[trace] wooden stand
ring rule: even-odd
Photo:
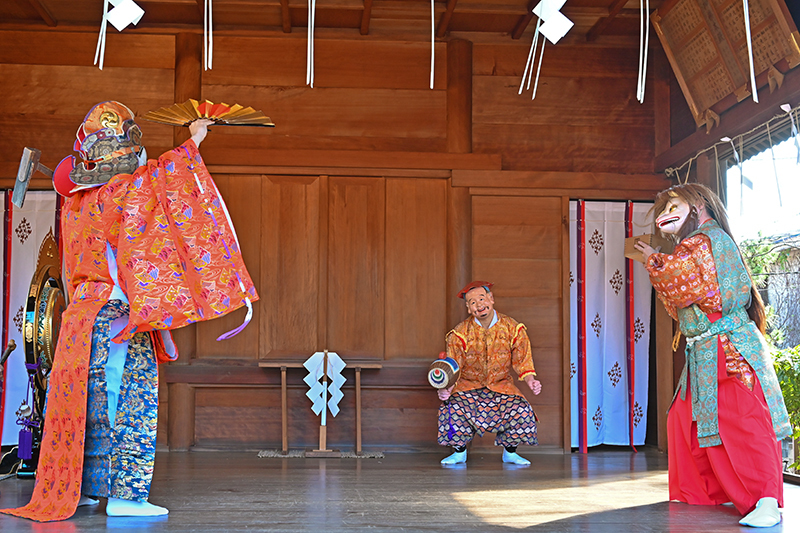
[[[319,443],[319,449],[304,452],[305,457],[328,458],[340,458],[342,455],[340,451],[327,449],[327,426],[320,425]]]
[[[287,455],[289,450],[288,439],[288,405],[287,382],[287,369],[292,368],[303,368],[303,361],[271,360],[263,360],[258,362],[260,368],[279,368],[281,372],[281,405],[282,453]],[[362,454],[362,433],[361,428],[362,424],[361,409],[361,369],[382,369],[382,363],[377,361],[349,361],[347,367],[355,371],[356,416],[356,454]],[[342,452],[332,452],[340,455],[315,455],[325,450],[326,444],[320,441],[320,449],[306,452],[306,457],[340,457]]]

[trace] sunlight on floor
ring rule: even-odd
[[[632,480],[616,480],[599,483],[533,490],[523,489],[513,489],[498,491],[461,492],[453,494],[454,499],[461,504],[477,517],[489,524],[519,528],[523,528],[572,517],[581,514],[587,514],[652,504],[668,500],[668,477],[666,472],[659,472],[649,476],[642,476]],[[491,508],[486,506],[487,501],[493,501]]]

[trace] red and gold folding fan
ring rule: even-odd
[[[250,107],[244,107],[238,104],[229,105],[224,103],[215,104],[207,100],[202,102],[190,98],[187,102],[179,103],[153,111],[148,112],[142,116],[148,120],[159,123],[177,126],[187,126],[193,121],[200,118],[208,118],[220,125],[274,127],[275,125],[270,118]]]

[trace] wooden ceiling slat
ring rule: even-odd
[[[57,24],[57,22],[50,13],[48,9],[42,4],[41,0],[27,0],[28,4],[36,10],[39,15],[46,24],[51,27],[55,27]]]
[[[587,34],[587,41],[595,41],[605,30],[611,22],[624,7],[628,0],[614,0],[609,8],[607,17],[600,18],[596,24],[591,28]]]
[[[411,32],[423,36],[423,21],[430,19],[430,0],[326,0],[317,6],[321,28],[347,30],[360,29],[362,35],[379,37],[388,32]],[[441,38],[454,32],[465,32],[485,34],[507,34],[515,41],[528,31],[534,17],[531,12],[537,0],[459,0],[446,0],[438,0],[436,34]],[[97,0],[8,0],[0,2],[0,29],[17,30],[39,30],[43,28],[68,32],[89,30],[96,31],[100,18]],[[214,0],[214,32],[225,32],[246,35],[259,31],[291,33],[293,27],[305,26],[306,0]],[[576,25],[571,33],[583,41],[596,39],[601,33],[604,45],[621,36],[633,38],[638,32],[632,23],[619,25],[620,19],[638,18],[638,10],[626,9],[622,0],[570,0],[561,10]],[[145,15],[139,26],[125,30],[143,33],[157,33],[202,31],[205,0],[138,0],[145,11]],[[665,0],[651,0],[652,7],[658,7]]]
[[[281,11],[282,27],[284,33],[292,33],[291,17],[289,9],[289,0],[280,0]]]
[[[457,3],[457,0],[448,0],[445,12],[440,19],[439,24],[436,31],[436,36],[440,38],[444,37],[447,33],[449,25],[451,19]]]
[[[512,39],[516,40],[520,39],[520,38],[531,21],[534,15],[533,10],[537,1],[538,0],[529,0],[526,14],[522,17],[520,19],[511,34]]]
[[[373,0],[364,0],[364,9],[362,15],[360,30],[360,35],[365,35],[369,34],[369,27],[371,15],[372,7]]]

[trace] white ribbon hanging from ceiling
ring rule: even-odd
[[[94,62],[101,70],[103,69],[106,40],[106,36],[107,24],[110,23],[120,32],[125,29],[128,25],[136,25],[141,19],[145,11],[132,0],[104,0],[103,7],[103,13]],[[115,6],[109,10],[109,3]]]
[[[207,70],[212,69],[213,59],[213,19],[212,10],[213,12],[212,0],[205,0],[204,11],[204,69]]]
[[[743,0],[743,17],[745,25],[745,29],[748,52],[751,85],[753,101],[757,103],[759,102],[755,77],[751,29],[750,25],[749,4],[748,0]]]
[[[637,99],[640,103],[644,103],[646,73],[647,69],[647,61],[649,45],[649,38],[650,24],[649,20],[650,6],[649,0],[640,0],[640,45],[639,68],[637,87]]]
[[[431,0],[431,53],[430,76],[430,89],[433,89],[434,85],[434,69],[435,49],[434,51],[435,43],[435,25],[434,4],[434,0]]]
[[[535,55],[539,34],[543,35],[542,43],[532,97],[535,100],[545,45],[545,38],[555,45],[575,24],[559,11],[567,0],[543,0],[531,10],[538,18],[531,47],[518,94],[521,94],[526,81],[529,89],[535,59]]]
[[[308,0],[308,13],[307,36],[307,67],[306,84],[313,88],[314,86],[314,37],[316,0]]]

